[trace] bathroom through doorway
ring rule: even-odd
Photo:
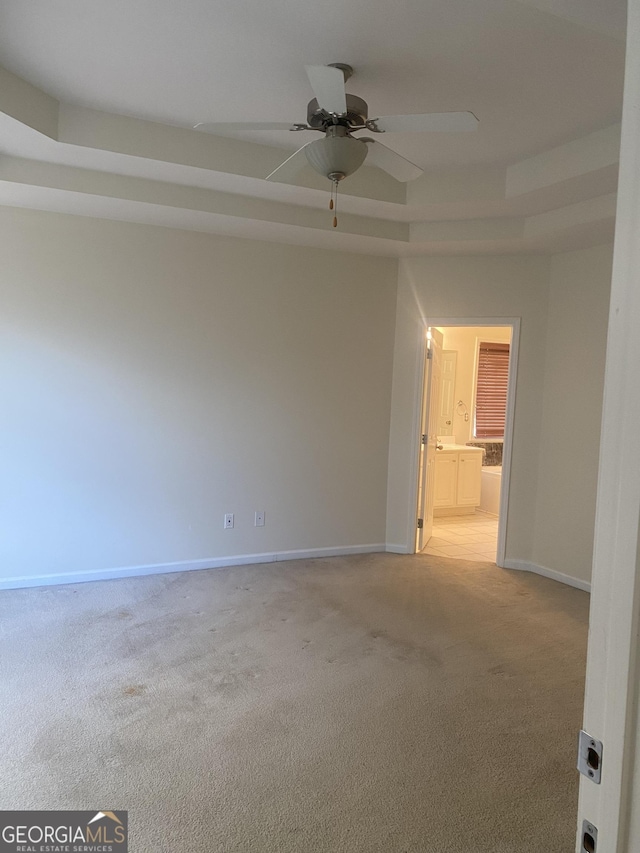
[[[506,542],[511,437],[512,433],[519,324],[516,319],[482,321],[431,321],[427,334],[420,447],[416,551],[437,556],[503,564]],[[435,343],[436,352],[428,353]]]

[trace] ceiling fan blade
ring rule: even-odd
[[[221,123],[199,123],[194,126],[194,129],[209,133],[222,135],[226,132],[255,131],[270,130],[292,130],[296,127],[293,123],[271,122],[223,122]]]
[[[423,174],[423,169],[417,166],[396,152],[376,140],[368,138],[361,138],[368,144],[368,151],[366,164],[376,166],[391,175],[392,177],[401,182],[407,182],[415,179]]]
[[[385,116],[371,120],[378,131],[395,132],[459,132],[476,130],[479,122],[476,116],[471,112],[446,112],[412,115]]]
[[[344,73],[340,68],[329,66],[304,66],[315,96],[320,107],[330,114],[343,115],[347,112]]]
[[[271,173],[267,176],[266,180],[282,182],[288,183],[293,181],[299,172],[308,162],[304,152],[307,146],[312,144],[312,142],[308,142],[296,151]]]

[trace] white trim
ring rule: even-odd
[[[196,560],[113,568],[88,572],[75,572],[0,579],[0,590],[56,585],[96,581],[198,570],[209,570],[227,567],[268,563],[285,561],[370,553],[390,553],[405,555],[416,553],[407,549],[406,545],[388,543],[306,549],[228,556]],[[519,559],[505,559],[503,568],[532,572],[590,593],[591,586],[588,582],[542,566]]]
[[[502,568],[504,568],[534,573],[564,584],[581,590],[587,592],[591,592],[591,586],[590,582],[570,576],[555,570],[526,561],[517,559],[504,559]]]
[[[638,850],[640,823],[637,786],[640,778],[640,747],[639,732],[640,657],[637,650],[640,621],[640,445],[637,438],[640,415],[640,383],[637,371],[640,360],[640,290],[638,286],[640,263],[640,18],[640,0],[629,0],[620,164],[610,306],[605,370],[592,580],[593,591],[590,614],[583,729],[605,744],[602,785],[595,785],[583,775],[580,779],[578,831],[586,818],[598,828],[598,850],[625,853]]]
[[[514,425],[520,331],[520,318],[514,318],[511,323],[512,333],[510,347],[509,376],[504,441],[503,439],[502,473],[499,514],[496,563],[502,567],[506,558],[506,536],[508,516],[511,462]]]
[[[421,332],[421,343],[418,348],[417,381],[415,391],[415,398],[418,404],[414,406],[413,414],[411,455],[412,461],[410,472],[411,479],[408,492],[409,500],[409,507],[407,531],[407,542],[400,553],[415,554],[417,550],[417,532],[419,477],[420,447],[418,442],[421,434],[423,399],[425,389],[427,352],[427,331],[431,323],[424,325]]]
[[[387,544],[384,550],[388,553],[393,553],[403,555],[412,554],[416,554],[415,547],[413,551],[409,551],[406,545],[394,544]]]
[[[383,543],[295,550],[208,558],[198,560],[111,568],[85,572],[75,572],[0,579],[0,590],[107,580],[121,578],[199,570],[215,569],[224,567],[326,557],[385,552],[387,546]]]

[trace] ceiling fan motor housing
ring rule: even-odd
[[[344,122],[350,126],[361,126],[365,124],[368,117],[368,106],[365,100],[350,94],[346,94],[347,114],[340,117],[340,123]],[[324,129],[325,125],[330,121],[328,114],[319,105],[317,99],[312,99],[309,103],[307,109],[307,122],[310,127],[317,129]]]

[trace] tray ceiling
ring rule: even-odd
[[[326,0],[321,4],[288,0],[267,4],[259,0],[144,0],[91,3],[81,0],[4,0],[0,9],[0,63],[6,71],[0,99],[0,203],[231,233],[341,248],[390,254],[484,251],[553,251],[611,238],[613,217],[610,199],[616,188],[616,151],[624,69],[624,3],[619,0],[406,0],[398,5],[385,0]],[[206,136],[191,129],[196,121],[304,121],[311,94],[303,65],[346,61],[356,68],[347,90],[367,99],[372,115],[470,109],[481,119],[475,134],[386,134],[385,143],[424,168],[425,176],[405,187],[367,166],[342,184],[340,235],[331,232],[324,181],[304,172],[296,187],[265,184],[264,177],[291,150],[316,135],[281,131],[237,135],[235,140]],[[547,234],[539,217],[555,211],[555,228]],[[172,204],[161,192],[166,185],[174,188]],[[41,122],[48,109],[53,117],[49,126]]]

